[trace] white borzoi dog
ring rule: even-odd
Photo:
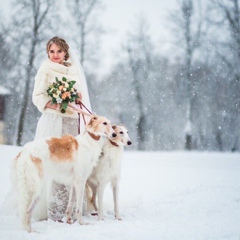
[[[45,179],[50,177],[53,180],[59,183],[71,186],[68,209],[69,208],[72,196],[71,192],[75,191],[76,195],[76,207],[77,219],[80,224],[84,224],[82,217],[82,210],[84,193],[86,181],[90,175],[94,166],[97,164],[104,144],[106,140],[105,136],[109,138],[117,137],[109,120],[104,117],[96,116],[92,116],[89,122],[86,126],[85,134],[75,137],[68,135],[58,138],[54,137],[36,140],[25,145],[20,153],[14,160],[13,168],[14,177],[18,195],[18,205],[19,213],[24,229],[31,232],[31,221],[32,213],[36,205],[45,186],[44,183]],[[71,216],[67,215],[67,221],[71,222]]]
[[[92,203],[96,211],[98,211],[98,219],[103,221],[103,198],[104,190],[107,184],[111,181],[112,186],[114,205],[115,219],[121,220],[119,212],[119,185],[121,166],[121,160],[124,146],[128,146],[132,144],[128,134],[128,130],[124,126],[120,125],[114,125],[113,128],[117,134],[116,138],[109,140],[105,142],[101,156],[99,161],[97,165],[93,170],[91,175],[87,181],[87,185],[91,188],[93,193],[92,198]],[[98,199],[98,209],[96,203],[96,196]]]

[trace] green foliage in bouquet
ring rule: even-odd
[[[60,111],[63,113],[65,113],[68,106],[68,103],[74,102],[78,97],[77,90],[78,89],[74,88],[74,83],[75,85],[76,81],[69,81],[67,78],[63,77],[62,80],[59,80],[56,76],[56,82],[54,82],[48,87],[47,92],[47,93],[49,97],[50,95],[52,104],[60,104]]]

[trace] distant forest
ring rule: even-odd
[[[7,101],[5,120],[5,133],[7,140],[7,144],[22,145],[34,138],[37,121],[40,115],[31,98],[36,72],[42,62],[47,56],[45,50],[46,43],[52,36],[58,35],[70,41],[79,54],[79,59],[85,71],[89,89],[93,111],[97,114],[106,116],[114,123],[123,123],[128,129],[134,145],[130,150],[146,150],[150,151],[177,150],[240,151],[240,4],[239,0],[212,0],[206,1],[176,0],[176,7],[169,12],[167,20],[169,40],[171,47],[167,56],[161,53],[161,42],[155,42],[149,32],[150,26],[144,17],[136,17],[135,24],[122,40],[122,46],[118,56],[118,60],[110,69],[107,75],[99,77],[96,70],[102,57],[97,49],[101,49],[101,39],[106,29],[99,20],[104,13],[101,0],[86,0],[66,1],[67,11],[63,16],[53,0],[13,0],[10,20],[6,22],[1,18],[0,33],[0,85],[10,90],[11,94]]]

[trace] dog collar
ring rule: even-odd
[[[92,133],[88,132],[88,133],[94,140],[98,141],[100,138],[100,136],[97,136]]]
[[[118,147],[120,146],[114,142],[110,140],[109,140],[112,145]]]

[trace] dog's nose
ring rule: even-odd
[[[130,141],[128,141],[127,144],[130,145],[133,143]]]
[[[116,137],[117,136],[115,132],[114,134],[113,132],[112,137]]]

